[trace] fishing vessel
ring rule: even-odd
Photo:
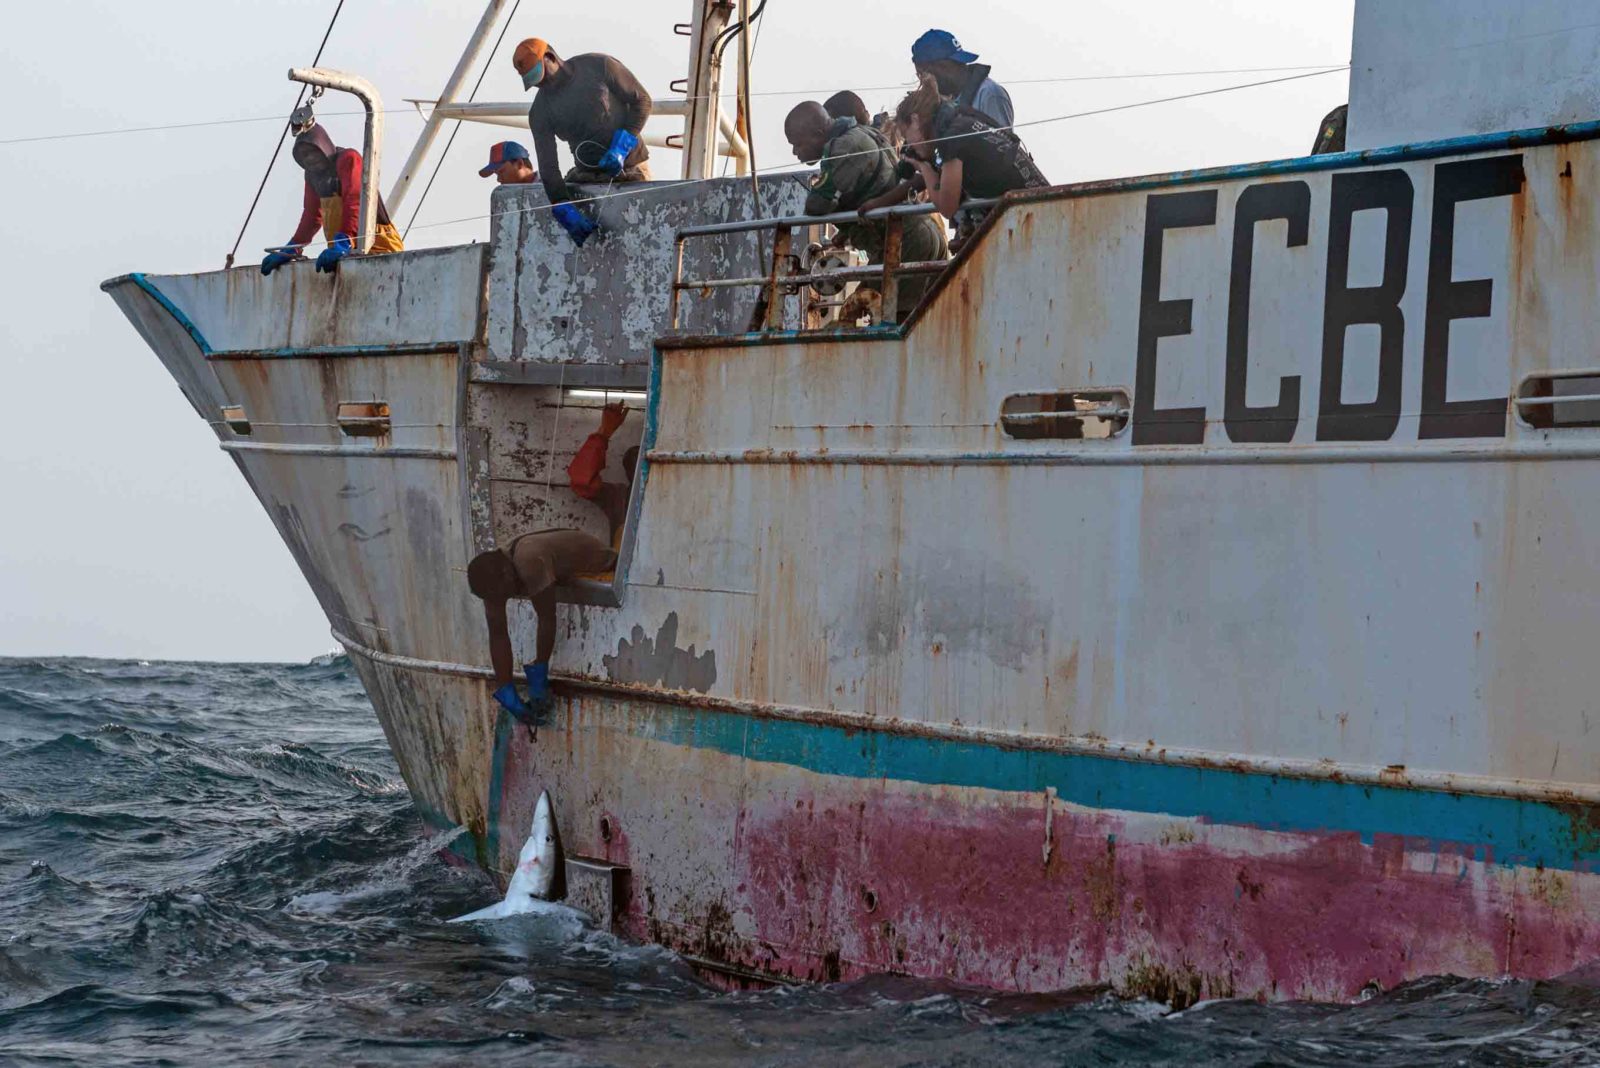
[[[532,186],[496,190],[487,244],[348,258],[330,278],[310,266],[118,277],[103,284],[231,455],[290,549],[365,685],[418,808],[434,828],[467,827],[456,850],[505,883],[540,793],[549,792],[563,849],[566,897],[624,936],[661,943],[729,982],[832,981],[887,971],[1032,992],[1099,983],[1181,1004],[1216,997],[1344,999],[1429,974],[1552,976],[1600,955],[1600,568],[1600,358],[1594,346],[1600,259],[1600,130],[1594,36],[1560,0],[1356,2],[1347,152],[1011,193],[950,263],[861,268],[829,253],[798,178],[712,177],[720,153],[747,156],[747,132],[720,107],[720,53],[740,13],[711,0],[694,5],[684,97],[656,109],[683,125],[684,179],[592,193],[604,236],[575,249]],[[641,447],[616,574],[563,588],[549,721],[530,731],[492,701],[485,620],[463,577],[468,559],[527,530],[571,526],[606,537],[605,517],[565,487],[565,466],[613,396],[637,406],[611,449],[613,482],[628,444]],[[464,118],[516,123],[523,106],[457,102],[459,88],[503,6],[491,3],[387,203],[397,209],[441,122]],[[840,289],[880,271],[885,291],[918,274],[935,279],[905,322],[839,322]],[[535,616],[524,604],[512,618],[519,653],[531,659]]]

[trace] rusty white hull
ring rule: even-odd
[[[1006,205],[904,328],[815,336],[742,334],[745,308],[705,304],[692,336],[662,337],[673,228],[709,215],[688,193],[627,219],[629,268],[602,241],[574,254],[542,217],[503,212],[489,246],[349,261],[332,282],[301,266],[264,281],[252,272],[110,281],[108,288],[220,436],[290,545],[366,684],[410,788],[430,822],[470,827],[472,858],[494,873],[508,870],[541,789],[552,795],[572,881],[621,929],[732,974],[832,979],[886,970],[1034,991],[1096,982],[1177,999],[1236,996],[1340,998],[1428,973],[1554,975],[1600,954],[1600,658],[1593,655],[1600,604],[1600,435],[1568,387],[1593,372],[1600,243],[1600,128],[1594,125],[1039,192]],[[490,701],[483,623],[461,573],[472,553],[527,528],[602,522],[562,488],[562,470],[594,419],[568,392],[588,383],[647,389],[647,406],[628,426],[645,448],[617,581],[567,590],[555,662],[561,701],[535,738]],[[1084,438],[1012,437],[1000,425],[1007,397],[1041,391],[1125,396],[1122,424]],[[350,399],[388,401],[394,424],[383,438],[345,437],[331,414]],[[749,237],[705,254],[738,274]],[[242,436],[217,413],[241,405],[252,429]],[[531,612],[515,620],[520,649],[532,650]]]

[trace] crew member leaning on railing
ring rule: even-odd
[[[806,100],[792,109],[785,121],[785,133],[798,160],[819,166],[819,173],[804,204],[807,215],[824,215],[854,210],[896,187],[896,154],[883,133],[848,116],[832,118],[822,104]],[[944,225],[935,217],[924,215],[904,218],[900,262],[939,261],[949,256]],[[867,253],[869,263],[883,264],[887,222],[880,220],[865,220],[839,226],[839,240]],[[902,322],[918,302],[929,283],[928,276],[909,276],[900,280],[896,319]],[[877,289],[876,284],[863,282],[861,289]]]
[[[317,272],[335,272],[340,261],[355,250],[355,240],[359,235],[359,212],[362,186],[363,158],[357,150],[336,147],[323,127],[316,123],[297,136],[291,154],[306,174],[302,215],[294,234],[286,245],[271,251],[261,263],[261,274],[270,275],[274,270],[301,257],[303,249],[321,227],[327,243],[317,257]],[[392,223],[380,195],[375,201],[374,238],[370,253],[390,253],[404,250],[401,236]]]
[[[919,88],[908,94],[896,109],[895,122],[905,142],[902,152],[941,214],[955,221],[963,200],[997,198],[1015,189],[1045,187],[1049,184],[1019,137],[1010,129],[997,129],[979,112],[943,97],[933,77],[923,74]]]
[[[556,587],[582,575],[615,567],[616,554],[607,545],[586,533],[568,528],[527,532],[512,540],[506,548],[489,550],[474,557],[466,569],[470,592],[483,601],[496,689],[493,697],[508,713],[532,726],[550,704],[549,663],[555,647],[557,614]],[[507,618],[507,603],[512,597],[531,599],[537,620],[535,658],[523,665],[529,693],[525,702],[514,685],[514,654]]]
[[[598,227],[573,201],[567,183],[649,181],[648,150],[640,138],[654,102],[637,78],[618,59],[599,53],[586,53],[563,60],[549,43],[536,37],[520,42],[512,59],[526,89],[537,90],[528,114],[538,169],[556,220],[580,247]],[[563,178],[556,150],[557,138],[568,145],[576,164]]]

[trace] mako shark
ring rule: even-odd
[[[557,842],[555,825],[547,792],[541,792],[535,808],[530,833],[520,852],[517,866],[511,878],[504,899],[495,904],[451,920],[455,923],[500,919],[527,913],[560,910],[564,907],[547,901],[554,879],[557,860]]]

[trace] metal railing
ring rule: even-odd
[[[675,239],[674,273],[670,309],[671,329],[678,330],[681,294],[685,291],[750,286],[765,287],[759,323],[752,323],[752,329],[770,330],[783,328],[784,294],[813,283],[878,280],[881,294],[880,323],[896,323],[900,279],[904,276],[941,273],[951,261],[947,260],[901,262],[904,219],[935,213],[935,206],[927,203],[878,209],[867,213],[842,212],[825,215],[798,215],[690,226],[677,231]],[[823,272],[791,271],[793,234],[795,229],[825,225],[846,225],[878,220],[885,221],[883,264],[841,268]],[[765,276],[683,279],[684,245],[688,239],[770,230],[774,231],[769,271]],[[963,209],[985,209],[999,203],[998,198],[964,202]]]
[[[288,72],[288,79],[320,88],[328,88],[353,94],[362,103],[365,113],[362,158],[363,169],[358,218],[357,234],[348,235],[354,239],[356,251],[363,254],[371,251],[377,224],[378,186],[385,114],[379,92],[369,81],[358,76],[326,68],[291,68]]]

